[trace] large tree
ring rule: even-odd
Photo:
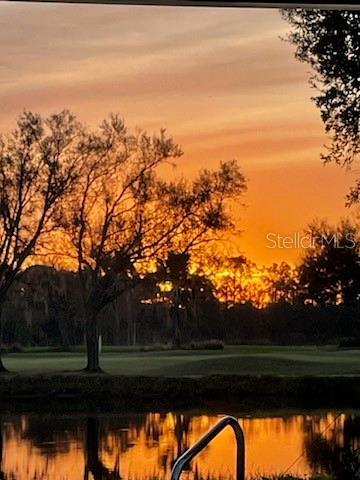
[[[163,284],[169,288],[168,297],[170,301],[169,315],[172,322],[173,333],[172,340],[174,346],[180,347],[182,343],[186,320],[190,321],[194,332],[199,329],[199,310],[204,301],[210,299],[214,299],[213,294],[214,287],[208,278],[204,275],[199,275],[195,273],[195,264],[191,262],[191,257],[188,251],[180,253],[169,252],[166,259],[159,264],[156,272],[154,275],[158,282]]]
[[[336,304],[340,303],[347,304],[353,304],[360,301],[360,241],[358,228],[347,221],[343,221],[338,226],[334,227],[324,222],[313,223],[309,226],[308,233],[311,243],[305,254],[299,269],[299,294],[304,301],[309,301],[317,305]]]
[[[82,290],[86,324],[87,356],[87,371],[100,371],[99,358],[99,333],[98,316],[102,309],[140,281],[142,273],[166,258],[169,252],[185,254],[209,239],[213,233],[224,230],[231,226],[231,217],[228,207],[228,200],[239,196],[245,189],[245,180],[235,161],[221,163],[217,171],[202,170],[192,182],[184,180],[164,180],[168,174],[169,165],[183,156],[180,148],[163,130],[157,135],[150,136],[143,132],[130,133],[119,116],[113,115],[95,131],[84,131],[78,150],[82,174],[78,187],[64,208],[58,210],[58,223],[63,227],[63,236],[68,245],[63,247],[76,262]]]
[[[326,152],[322,157],[325,162],[334,162],[344,166],[350,166],[359,157],[360,145],[360,12],[345,10],[290,9],[282,11],[282,16],[292,25],[292,31],[287,38],[296,46],[296,58],[311,65],[315,74],[311,78],[311,83],[317,92],[313,99],[320,111],[323,122],[331,140]],[[360,193],[360,179],[349,194],[349,202],[359,201]]]
[[[0,317],[5,298],[14,281],[23,271],[25,265],[29,258],[37,253],[36,248],[42,235],[55,227],[52,221],[54,212],[73,186],[78,176],[77,159],[74,147],[78,133],[79,126],[74,117],[67,110],[43,120],[39,115],[25,111],[18,119],[16,127],[12,133],[0,139]],[[0,357],[0,371],[6,370]]]
[[[267,287],[268,299],[269,303],[293,303],[296,298],[298,285],[298,274],[297,269],[286,262],[283,261],[279,263],[274,263],[268,267],[266,269],[264,273],[264,281]]]

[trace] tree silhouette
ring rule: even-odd
[[[285,302],[290,303],[294,302],[297,294],[298,284],[298,274],[297,270],[286,262],[274,263],[267,268],[265,274],[266,288],[269,299],[269,303],[281,303]]]
[[[169,252],[167,259],[159,266],[157,274],[159,279],[163,281],[170,281],[172,285],[171,298],[172,304],[170,308],[170,317],[172,321],[173,331],[173,342],[175,347],[180,347],[182,342],[182,336],[185,319],[188,309],[190,292],[189,281],[189,265],[190,255],[187,253],[179,253]]]
[[[95,417],[88,417],[86,425],[85,460],[85,465],[84,480],[89,480],[89,473],[91,473],[93,480],[120,480],[121,477],[118,464],[113,471],[105,466],[100,457],[100,443],[99,420]]]
[[[76,258],[78,274],[81,282],[86,322],[87,356],[87,371],[100,371],[99,358],[99,333],[98,316],[101,310],[141,280],[140,267],[167,256],[167,252],[188,252],[197,247],[214,233],[227,229],[232,225],[227,200],[235,198],[245,190],[245,181],[235,161],[221,163],[217,171],[203,170],[192,183],[185,180],[164,181],[157,173],[163,166],[180,158],[182,154],[180,147],[162,129],[158,135],[150,136],[143,132],[130,133],[119,116],[113,115],[94,132],[83,129],[83,135],[78,147],[79,163],[81,167],[81,177],[76,189],[64,208],[58,210],[58,222],[68,243],[66,248],[71,258]]]
[[[304,444],[304,449],[307,460],[312,470],[328,474],[333,478],[339,480],[360,480],[360,453],[358,449],[359,435],[359,418],[349,414],[344,420],[343,424],[335,421],[334,426],[323,435],[319,430],[319,425],[315,419],[306,420],[304,426],[305,433]]]
[[[360,297],[360,241],[356,227],[345,221],[335,228],[324,222],[311,224],[309,228],[309,232],[313,247],[308,249],[299,268],[299,283],[303,291],[301,295],[305,301],[311,301],[317,305],[336,304],[340,303],[347,304],[353,304],[359,301]]]
[[[315,73],[310,82],[319,92],[313,99],[320,111],[326,132],[331,135],[331,143],[326,154],[322,155],[324,162],[333,161],[341,165],[351,165],[358,156],[360,151],[360,137],[359,133],[360,119],[360,12],[341,10],[292,9],[282,11],[283,17],[289,22],[293,29],[288,38],[296,47],[296,58],[311,65]],[[360,189],[360,180],[349,196],[350,201],[358,200]]]
[[[9,136],[0,138],[0,317],[5,298],[16,277],[20,274],[26,261],[36,253],[36,248],[42,236],[54,227],[53,214],[66,194],[71,190],[77,177],[77,157],[74,148],[78,131],[78,124],[69,112],[63,111],[44,120],[38,115],[30,112],[24,112],[18,119],[16,128]],[[0,371],[6,370],[0,357]]]

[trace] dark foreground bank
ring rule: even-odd
[[[20,404],[31,409],[42,408],[43,404],[51,402],[59,407],[75,409],[84,405],[90,408],[111,410],[130,406],[135,408],[172,407],[211,407],[213,403],[246,408],[251,399],[251,408],[272,407],[276,408],[296,406],[313,408],[320,407],[360,407],[360,376],[337,377],[321,376],[317,377],[241,376],[223,375],[193,378],[139,377],[108,375],[104,374],[90,375],[80,374],[32,375],[5,375],[0,378],[0,403],[2,408],[9,409]]]

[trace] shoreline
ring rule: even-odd
[[[297,407],[310,408],[360,408],[360,376],[254,376],[214,375],[197,378],[179,377],[126,376],[103,374],[64,373],[62,374],[41,374],[33,375],[7,374],[0,377],[0,407],[3,411],[43,409],[46,404],[56,410],[74,411],[85,408],[98,411],[112,411],[120,409],[185,408],[208,408],[224,405],[227,410],[238,408],[252,409]]]

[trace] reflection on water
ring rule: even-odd
[[[70,480],[161,479],[168,478],[174,461],[178,455],[190,446],[218,420],[220,416],[196,413],[170,413],[155,413],[88,416],[1,415],[0,420],[1,429],[0,452],[1,457],[0,477],[9,480]],[[314,472],[331,472],[337,469],[344,451],[350,447],[357,449],[360,445],[360,417],[348,414],[323,413],[314,415],[298,415],[239,418],[245,432],[247,475],[268,474],[283,472],[291,467],[289,472],[296,474],[306,474]],[[190,479],[213,478],[225,480],[233,478],[234,446],[232,430],[228,429],[205,450],[185,476]]]

